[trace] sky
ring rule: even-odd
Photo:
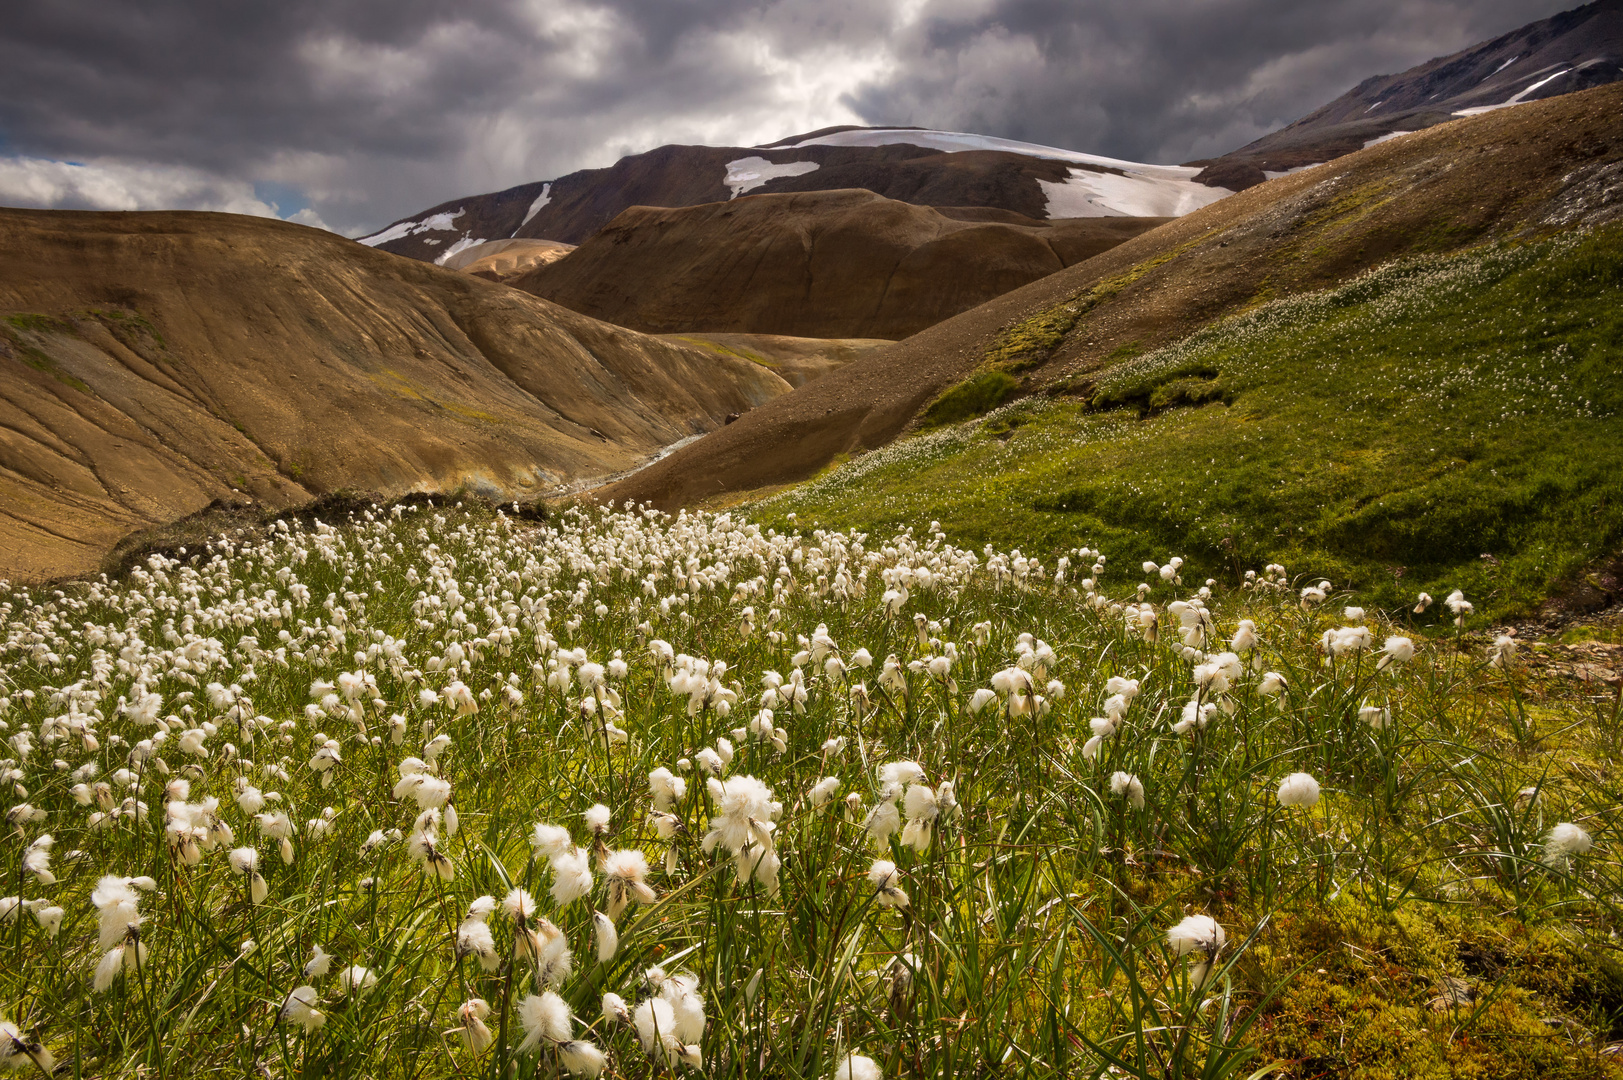
[[[0,205],[87,209],[203,209],[276,216],[359,236],[438,202],[594,167],[670,142],[750,146],[834,124],[911,125],[987,134],[1152,163],[1175,163],[1226,153],[1305,114],[1372,75],[1394,73],[1577,5],[1568,0],[282,0],[29,0],[8,10],[0,40]]]

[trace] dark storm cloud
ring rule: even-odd
[[[830,123],[914,124],[982,132],[1143,160],[1175,161],[1224,152],[1303,114],[1369,75],[1399,70],[1570,6],[1539,0],[608,0],[287,0],[272,4],[187,0],[42,0],[9,12],[0,39],[0,153],[0,201],[33,205],[196,206],[286,214],[308,201],[303,218],[354,232],[457,195],[545,178],[669,141],[751,144]]]
[[[958,15],[926,14],[902,49],[909,62],[893,79],[856,91],[852,105],[865,116],[908,115],[921,124],[951,123],[1032,141],[1080,147],[1131,159],[1168,163],[1224,153],[1294,120],[1372,75],[1393,73],[1574,6],[1570,3],[1509,0],[1319,0],[1297,3],[1274,0],[1105,0],[1083,4],[1051,0],[1003,0]]]

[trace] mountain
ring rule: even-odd
[[[1327,289],[1403,254],[1456,251],[1489,239],[1594,224],[1623,214],[1623,88],[1616,85],[1473,116],[1355,152],[1331,165],[1268,181],[860,358],[596,493],[599,499],[649,501],[665,509],[693,504],[710,497],[804,480],[841,455],[858,455],[888,444],[933,406],[942,418],[971,415],[1016,393],[1092,394],[1092,384],[1118,364],[1267,301]],[[1191,375],[1190,393],[1221,394],[1221,386]]]
[[[1623,79],[1623,0],[1597,1],[1528,25],[1449,56],[1434,59],[1397,75],[1375,76],[1294,123],[1219,158],[1190,163],[1203,167],[1197,181],[1239,191],[1279,174],[1336,158],[1384,140],[1455,119],[1596,87]]]
[[[508,281],[514,286],[598,319],[650,333],[685,331],[768,334],[826,338],[903,338],[1006,292],[1082,261],[1171,218],[1097,217],[1044,221],[993,209],[936,209],[888,199],[861,188],[791,194],[748,195],[735,200],[671,209],[640,206],[628,208],[566,258],[541,265]]]
[[[0,578],[31,579],[90,572],[121,535],[178,518],[217,500],[285,507],[340,488],[381,492],[473,490],[501,498],[530,497],[574,481],[625,471],[662,447],[715,427],[790,388],[766,366],[723,350],[647,336],[608,325],[477,277],[378,253],[323,231],[260,218],[208,213],[100,213],[0,210],[0,447]]]
[[[729,201],[741,195],[864,189],[886,198],[919,206],[1009,211],[1029,219],[1117,216],[1162,217],[1182,215],[1221,198],[1227,192],[1192,180],[1200,168],[1147,165],[1039,145],[970,134],[910,128],[836,128],[805,134],[762,147],[666,146],[620,159],[615,165],[442,203],[361,239],[363,244],[426,261],[442,262],[473,245],[499,239],[530,238],[581,244],[631,206],[674,208]]]

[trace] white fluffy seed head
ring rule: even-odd
[[[1306,772],[1298,772],[1289,775],[1281,781],[1278,790],[1278,802],[1281,807],[1311,807],[1319,801],[1320,787],[1316,779]]]
[[[1204,915],[1190,915],[1168,930],[1167,940],[1176,955],[1181,956],[1200,952],[1209,962],[1226,943],[1226,932],[1212,917]]]
[[[839,1064],[835,1071],[835,1080],[883,1080],[883,1071],[874,1059],[854,1053],[846,1056]]]

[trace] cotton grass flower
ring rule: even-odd
[[[840,781],[838,777],[822,777],[808,790],[807,797],[808,803],[814,808],[821,808],[833,800],[840,786]]]
[[[305,964],[302,970],[306,978],[318,978],[326,976],[330,969],[333,957],[323,949],[321,945],[314,944],[311,959]]]
[[[1205,983],[1215,959],[1226,943],[1226,933],[1223,927],[1208,915],[1192,915],[1186,917],[1170,929],[1167,934],[1168,945],[1177,956],[1197,955],[1202,958],[1190,968],[1190,984],[1197,989]]]
[[[606,1065],[606,1057],[602,1050],[588,1040],[571,1040],[558,1045],[557,1050],[560,1064],[572,1076],[595,1078],[602,1073]]]
[[[1134,809],[1143,809],[1145,805],[1145,788],[1138,777],[1124,771],[1115,771],[1110,778],[1110,788],[1112,795],[1126,799]]]
[[[229,854],[229,862],[233,872],[248,880],[251,903],[255,905],[262,904],[268,895],[268,884],[263,876],[258,872],[259,856],[256,849],[245,847],[232,850]]]
[[[539,995],[528,995],[519,1003],[518,1012],[525,1036],[516,1049],[520,1053],[526,1053],[537,1048],[544,1042],[554,1045],[569,1041],[572,1034],[570,1010],[566,1002],[554,992],[547,991]]]
[[[562,854],[550,863],[554,872],[554,881],[550,893],[556,905],[561,909],[590,894],[594,886],[587,853],[579,849]]]
[[[602,1016],[606,1024],[611,1027],[615,1025],[632,1026],[633,1018],[630,1010],[621,996],[611,992],[603,994],[601,1009]]]
[[[458,1016],[462,1023],[461,1027],[456,1030],[464,1046],[475,1055],[482,1055],[493,1044],[495,1037],[485,1021],[490,1014],[490,1007],[483,998],[473,998],[463,1003],[458,1010]]]
[[[326,1016],[317,1006],[320,999],[319,993],[312,985],[300,985],[288,994],[279,1012],[281,1021],[298,1024],[307,1035],[323,1027],[326,1021]]]
[[[150,878],[133,878],[107,875],[100,878],[92,894],[92,903],[98,909],[99,931],[99,946],[105,952],[97,966],[92,986],[98,993],[109,989],[120,973],[127,969],[137,969],[146,963],[147,947],[141,939],[138,889],[148,892],[157,887]]]
[[[1415,651],[1414,642],[1408,636],[1394,635],[1386,638],[1380,658],[1377,663],[1377,670],[1386,670],[1389,666],[1406,664],[1413,658]]]
[[[834,1073],[835,1080],[883,1080],[883,1071],[874,1059],[862,1055],[851,1053],[841,1060]]]
[[[888,860],[880,859],[873,862],[867,874],[868,881],[875,891],[875,904],[880,907],[906,908],[909,904],[909,898],[906,892],[899,887],[900,874],[894,862]]]
[[[370,990],[376,985],[378,980],[376,974],[370,969],[361,965],[353,965],[343,969],[339,975],[339,984],[343,992],[347,995],[358,995]]]
[[[1310,808],[1318,802],[1320,797],[1320,785],[1314,777],[1304,771],[1290,774],[1281,780],[1277,792],[1278,803],[1282,807],[1301,807]]]
[[[762,781],[747,774],[732,777],[725,781],[713,778],[707,781],[707,789],[713,805],[710,830],[702,840],[701,847],[708,856],[720,845],[735,857],[735,878],[741,883],[754,879],[772,895],[777,895],[780,860],[776,853],[773,790]]]
[[[41,885],[48,886],[56,883],[57,878],[50,868],[51,850],[54,843],[53,835],[47,833],[38,837],[28,845],[24,853],[21,867],[23,872],[32,876]]]
[[[686,796],[686,780],[672,773],[669,769],[662,766],[650,771],[648,778],[654,809],[664,812],[669,812]]]
[[[1581,827],[1571,822],[1562,822],[1553,827],[1545,840],[1542,861],[1551,868],[1568,869],[1574,857],[1587,854],[1594,844],[1589,833]]]
[[[901,838],[901,844],[920,853],[927,851],[932,843],[934,822],[940,813],[935,791],[924,784],[916,783],[909,786],[904,797],[903,810],[906,821]]]
[[[499,970],[501,962],[493,935],[487,920],[495,909],[496,903],[493,896],[480,896],[471,903],[467,915],[457,928],[456,955],[458,959],[473,956],[485,972],[493,973]]]
[[[39,1042],[25,1037],[17,1025],[8,1020],[0,1019],[0,1071],[22,1071],[30,1061],[46,1076],[52,1076],[55,1070],[55,1056]]]
[[[619,941],[618,932],[613,919],[601,912],[593,912],[594,935],[596,940],[597,955],[599,963],[606,964],[611,961],[617,952]]]
[[[1385,708],[1375,705],[1365,705],[1359,708],[1358,716],[1360,720],[1375,730],[1384,730],[1390,721],[1390,712]]]
[[[632,1021],[645,1054],[651,1058],[662,1059],[671,1066],[681,1063],[698,1069],[703,1064],[698,1045],[684,1045],[676,1034],[677,1019],[672,1004],[663,998],[652,998],[639,1003],[632,1015]]]
[[[600,864],[608,889],[608,914],[610,919],[617,919],[629,903],[652,904],[657,899],[656,892],[645,882],[649,869],[646,855],[639,849],[624,849],[611,852]]]

